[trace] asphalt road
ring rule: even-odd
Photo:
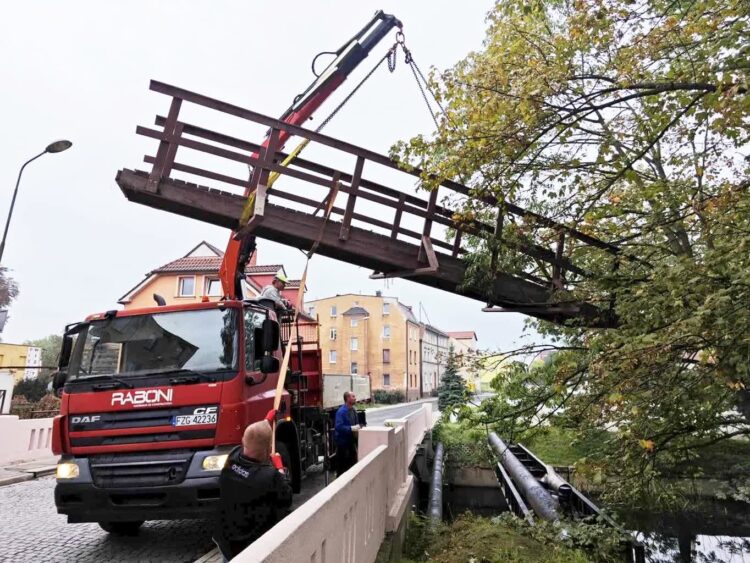
[[[0,487],[0,561],[11,563],[22,562],[76,562],[83,563],[108,561],[119,562],[193,562],[214,548],[211,538],[211,523],[201,520],[155,521],[146,522],[137,536],[129,537],[111,536],[94,523],[68,524],[65,517],[56,513],[53,492],[56,481],[52,476]],[[406,404],[368,413],[368,425],[379,425],[388,419],[402,417],[422,404]],[[303,493],[295,496],[294,504],[297,508],[325,486],[323,472],[310,473],[303,483]]]

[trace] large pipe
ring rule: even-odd
[[[549,493],[508,448],[506,444],[492,431],[488,439],[491,446],[500,458],[500,462],[538,517],[551,521],[556,521],[560,519],[555,501]]]
[[[431,523],[434,524],[442,521],[442,512],[443,472],[443,467],[444,447],[441,441],[436,446],[435,452],[429,498],[428,513]]]

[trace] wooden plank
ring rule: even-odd
[[[147,185],[148,190],[152,192],[156,192],[158,188],[158,184],[161,178],[169,175],[163,173],[170,149],[171,142],[166,139],[174,132],[182,102],[180,98],[175,97],[171,101],[167,119],[164,128],[164,138],[160,141],[155,160]],[[173,161],[176,149],[172,153],[172,159]]]
[[[362,156],[358,156],[355,165],[354,171],[350,185],[346,209],[345,211],[339,236],[340,240],[347,240],[348,238],[355,205],[364,166],[365,160]]]
[[[376,271],[406,270],[415,268],[416,245],[358,228],[352,227],[348,241],[339,240],[340,225],[330,220],[324,225],[324,218],[266,203],[263,220],[253,231],[258,236],[300,248],[308,248],[322,232],[318,253]],[[146,189],[148,173],[124,170],[117,174],[117,182],[128,199],[154,207],[230,228],[234,225],[244,203],[244,197],[173,180],[163,179],[156,194]],[[561,304],[550,302],[550,289],[500,272],[495,282],[494,287],[498,305],[505,307],[530,308],[532,315],[559,322],[566,313],[546,313],[552,307],[560,308]],[[484,300],[483,292],[462,286],[466,267],[462,261],[447,255],[441,255],[439,271],[417,275],[409,278],[415,282],[460,294],[479,300]],[[575,305],[581,308],[577,316],[594,326],[607,326],[609,319],[593,306],[584,303]]]
[[[399,234],[400,228],[400,224],[404,208],[405,197],[402,194],[399,199],[396,209],[393,225],[391,233],[391,238],[395,240]]]

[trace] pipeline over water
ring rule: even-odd
[[[522,493],[538,517],[551,521],[559,521],[558,505],[551,495],[528,470],[518,458],[509,450],[507,445],[499,438],[495,432],[490,432],[488,440],[491,446],[498,456],[503,467]]]
[[[443,492],[443,469],[444,447],[442,442],[438,442],[435,451],[432,476],[430,487],[429,503],[428,508],[428,514],[432,524],[434,524],[442,521]]]

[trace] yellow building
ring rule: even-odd
[[[0,343],[0,370],[9,372],[13,377],[15,384],[24,378],[28,379],[36,377],[40,370],[26,366],[40,366],[42,361],[41,356],[41,348],[20,344]]]
[[[346,294],[307,302],[307,311],[314,319],[317,315],[320,327],[323,373],[370,375],[372,390],[401,390],[407,400],[414,400],[420,397],[420,361],[420,326],[411,309],[393,297],[384,297],[378,291],[375,295]]]

